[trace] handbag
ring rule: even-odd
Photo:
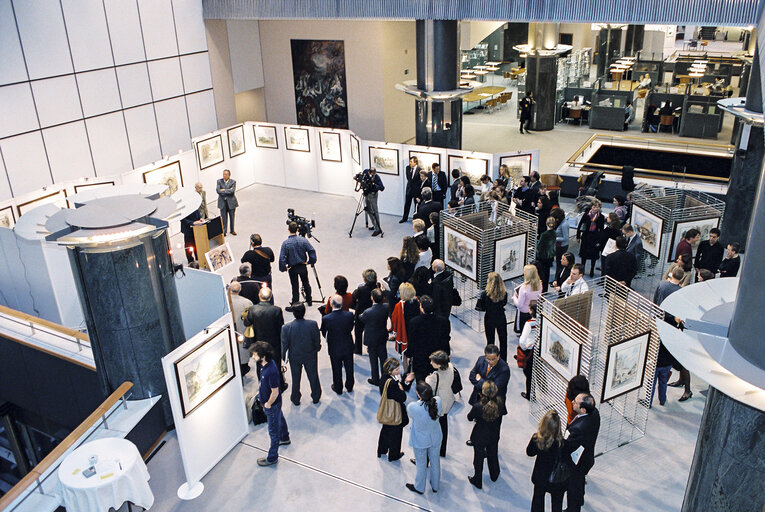
[[[451,388],[453,393],[456,394],[460,393],[463,389],[463,386],[460,375],[456,367],[453,367],[454,376]]]
[[[259,398],[256,397],[253,403],[251,408],[252,416],[253,425],[257,425],[268,422],[263,405],[260,402]]]
[[[524,350],[519,347],[521,346],[517,347],[517,352],[515,358],[517,360],[517,364],[519,368],[525,368],[527,363],[527,358]]]
[[[477,300],[475,306],[475,310],[480,312],[484,312],[485,310],[485,304],[484,299],[482,294]]]
[[[565,484],[571,478],[573,471],[573,465],[570,458],[562,456],[562,447],[559,443],[558,448],[558,453],[554,467],[548,479],[549,483],[554,485],[561,486]]]
[[[458,307],[462,305],[462,300],[460,295],[457,289],[456,288],[452,288],[452,293],[451,300],[452,306],[456,306]]]
[[[387,397],[388,387],[393,379],[388,379],[384,386],[380,402],[377,413],[377,421],[383,425],[396,426],[401,424],[402,420],[402,416],[401,407],[398,402]]]

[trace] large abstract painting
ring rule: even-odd
[[[297,117],[297,124],[315,126],[348,129],[348,120],[344,41],[303,40],[292,39],[291,43],[294,85]]]

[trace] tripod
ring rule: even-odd
[[[323,292],[319,278],[318,273],[315,267],[315,264],[312,264],[311,267],[313,269],[314,277],[316,281],[318,289],[320,293],[322,305],[326,301]],[[305,290],[303,286],[301,286],[301,293],[304,299],[306,298]]]
[[[366,199],[366,195],[363,191],[360,195],[352,224],[348,234],[349,234],[349,238],[352,238],[353,231],[358,217],[362,212],[365,213],[365,225],[368,229],[369,225],[368,219],[370,215],[375,215],[372,213],[370,213],[367,203]],[[381,225],[380,224],[379,214],[376,214],[377,227]],[[384,235],[380,226],[380,236],[382,239]],[[356,190],[359,191],[358,184]]]

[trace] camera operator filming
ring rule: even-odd
[[[374,167],[370,167],[362,172],[355,175],[354,179],[356,182],[356,191],[361,190],[362,194],[349,235],[352,236],[353,227],[355,226],[356,219],[363,210],[366,215],[372,219],[373,229],[372,236],[378,236],[383,234],[380,224],[379,212],[377,202],[378,192],[383,191],[385,188],[380,177],[378,176]]]
[[[288,226],[289,236],[281,245],[279,260],[279,270],[283,272],[287,271],[290,279],[292,295],[291,306],[299,303],[299,296],[298,275],[302,283],[308,307],[312,305],[312,292],[308,277],[307,265],[314,265],[317,261],[315,249],[304,235],[311,236],[310,229],[313,223],[299,223],[294,220],[294,210],[288,210]],[[304,236],[298,236],[299,226],[303,228],[300,233]]]

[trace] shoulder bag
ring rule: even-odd
[[[456,367],[452,366],[454,374],[454,376],[451,388],[453,393],[456,394],[460,393],[463,389],[463,386],[460,375]]]
[[[562,446],[558,442],[558,453],[556,459],[555,465],[548,479],[548,482],[553,485],[562,486],[566,484],[572,476],[573,470],[573,465],[571,459],[563,455]]]
[[[252,416],[253,425],[257,425],[268,422],[263,405],[260,402],[259,398],[256,397],[252,404],[251,410]]]
[[[377,421],[383,425],[396,426],[401,424],[402,420],[402,416],[401,407],[399,403],[389,398],[387,393],[389,385],[393,379],[388,379],[384,386],[380,402],[377,413]]]

